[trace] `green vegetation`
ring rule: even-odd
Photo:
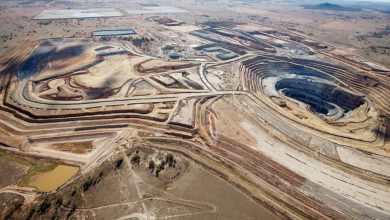
[[[82,188],[84,192],[88,191],[90,188],[94,186],[102,180],[103,176],[103,172],[99,172],[101,173],[98,175],[91,176],[83,183]],[[72,192],[72,198],[76,193],[75,191],[73,194]]]
[[[158,177],[160,172],[163,170],[164,170],[165,166],[165,161],[162,161],[157,167],[155,176]]]
[[[373,45],[372,45],[368,48],[370,48],[372,52],[377,53],[377,47],[376,47]]]
[[[12,216],[23,204],[24,199],[20,196],[17,196],[11,199],[11,200],[4,203],[0,206],[1,209],[0,210],[2,210],[1,214],[3,215],[4,219],[13,219]]]
[[[31,177],[40,173],[48,172],[52,170],[59,165],[49,162],[44,161],[35,159],[33,158],[27,158],[20,156],[7,153],[6,151],[0,150],[0,159],[2,159],[10,161],[27,166],[29,166],[29,169],[27,173],[22,179],[19,184],[19,185],[23,186],[27,186],[29,181]]]
[[[33,164],[30,168],[28,172],[23,178],[19,184],[19,185],[23,186],[27,186],[31,178],[36,175],[42,173],[48,172],[53,170],[59,165],[50,163],[48,164]]]
[[[0,159],[8,160],[9,161],[13,161],[13,162],[25,165],[31,165],[30,159],[29,159],[15,155],[7,153],[6,151],[0,150]]]
[[[141,157],[137,154],[133,156],[131,160],[131,163],[134,165],[139,165],[140,161],[141,161]]]
[[[38,25],[44,25],[45,26],[50,24],[53,22],[50,20],[40,20],[42,21],[38,21]]]
[[[390,30],[386,28],[385,30],[384,30],[372,33],[371,32],[371,37],[376,38],[382,38],[386,36],[389,36],[390,34]]]
[[[176,161],[173,155],[173,154],[170,153],[166,155],[166,163],[167,163],[169,167],[175,167]]]
[[[115,165],[115,169],[120,169],[122,167],[123,163],[123,159],[119,159],[119,161],[118,159]]]
[[[151,172],[154,172],[155,167],[155,163],[152,159],[149,163],[149,167],[148,165],[149,170],[151,170]]]
[[[171,45],[167,45],[162,48],[163,51],[168,51],[176,49],[175,48],[175,47]]]
[[[139,47],[141,47],[147,44],[151,41],[155,41],[154,40],[153,38],[139,37],[140,38],[136,38],[132,39],[132,43],[136,46]]]

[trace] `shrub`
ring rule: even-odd
[[[131,160],[131,162],[134,166],[134,164],[139,164],[141,159],[141,157],[137,154],[138,155],[134,155]]]
[[[117,169],[121,168],[121,167],[123,163],[123,159],[119,159],[116,163],[115,168]]]
[[[170,153],[166,155],[166,163],[167,163],[169,167],[174,167],[176,160],[175,160],[173,155]]]
[[[152,159],[149,163],[149,164],[148,168],[152,171],[150,172],[153,172],[155,168],[155,163]]]

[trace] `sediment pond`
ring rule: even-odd
[[[37,188],[38,191],[47,192],[54,190],[58,187],[65,183],[68,180],[75,174],[76,174],[79,168],[77,167],[70,166],[64,165],[58,165],[52,170],[47,172],[41,173],[38,174],[30,178],[28,185]]]

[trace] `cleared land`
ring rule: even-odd
[[[296,4],[237,2],[222,4],[208,1],[206,8],[202,2],[181,3],[171,7],[155,5],[131,5],[123,0],[117,12],[123,11],[123,17],[87,18],[77,17],[84,12],[71,12],[95,4],[74,1],[60,16],[76,16],[76,19],[33,20],[32,13],[22,7],[3,11],[4,27],[17,25],[18,31],[30,40],[18,47],[12,47],[24,37],[5,34],[3,45],[11,47],[3,60],[0,77],[0,149],[0,172],[4,177],[0,182],[1,216],[17,219],[48,219],[53,218],[98,219],[290,219],[389,219],[390,213],[390,119],[390,73],[382,57],[360,56],[358,42],[340,46],[350,35],[354,39],[357,30],[368,39],[385,33],[377,32],[389,18],[377,16],[378,11],[369,10],[340,12],[305,9]],[[10,12],[30,14],[30,18],[6,19]],[[46,10],[63,10],[64,2],[53,2]],[[341,30],[360,20],[365,20],[355,30]],[[378,25],[365,32],[364,26],[371,22]],[[119,7],[106,2],[99,5],[106,8]],[[98,30],[103,30],[103,36],[93,36]],[[115,31],[135,30],[130,34]],[[150,16],[159,13],[168,14],[163,16]],[[362,18],[371,15],[372,20]]]
[[[149,7],[144,6],[146,7],[142,7],[135,9],[124,9],[124,11],[130,15],[149,14],[160,14],[179,13],[187,13],[188,11],[176,7],[164,6],[147,6]]]
[[[119,17],[124,15],[116,9],[112,8],[91,8],[89,9],[68,9],[62,10],[52,9],[48,9],[41,12],[41,13],[34,17],[34,19],[38,20],[59,19],[64,19],[85,18],[89,18],[110,17]]]

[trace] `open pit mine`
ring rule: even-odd
[[[195,41],[186,54],[161,57],[146,52],[132,41],[118,39],[100,40],[89,38],[56,38],[36,41],[18,46],[1,69],[0,82],[0,139],[1,157],[11,158],[15,166],[2,165],[12,173],[20,173],[19,177],[0,189],[0,194],[15,199],[2,210],[2,215],[18,219],[48,219],[56,215],[75,219],[247,219],[237,213],[226,215],[234,209],[224,203],[249,204],[241,209],[254,219],[390,219],[390,143],[389,139],[390,111],[390,79],[385,72],[362,68],[360,64],[334,56],[329,52],[336,49],[326,43],[310,41],[281,30],[257,29],[238,25],[234,27],[206,27],[180,33],[189,45]]]

